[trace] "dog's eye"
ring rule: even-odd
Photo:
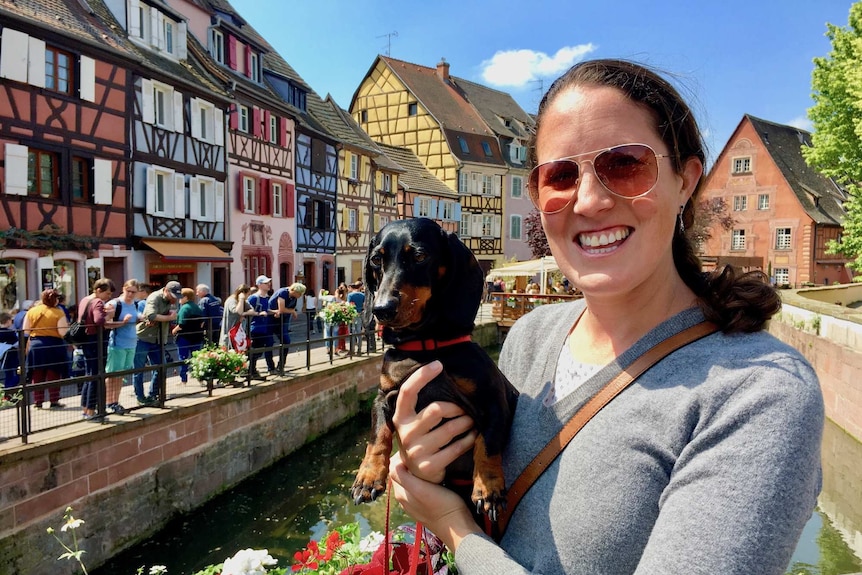
[[[427,258],[427,254],[421,251],[416,251],[414,254],[414,261],[418,263],[420,263],[424,262]]]
[[[380,267],[382,264],[382,258],[380,254],[374,254],[369,260],[370,264],[375,267]]]

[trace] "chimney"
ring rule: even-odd
[[[441,58],[441,61],[437,65],[437,74],[440,79],[445,83],[449,83],[449,63],[445,61],[445,58]]]

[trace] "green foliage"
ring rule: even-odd
[[[49,224],[37,231],[30,231],[14,227],[4,231],[0,231],[0,249],[17,247],[18,248],[44,250],[52,252],[71,249],[92,254],[99,246],[99,238],[68,233],[55,224]]]
[[[58,560],[74,559],[79,565],[85,575],[89,574],[83,562],[82,557],[85,551],[79,548],[79,544],[76,530],[85,522],[81,519],[77,519],[72,516],[72,507],[67,507],[64,514],[64,523],[59,530],[64,534],[69,532],[71,540],[68,544],[59,537],[53,528],[47,528],[47,532],[57,540],[65,551],[58,558]]]
[[[862,115],[862,0],[851,5],[847,28],[827,24],[827,36],[832,44],[832,51],[825,57],[815,58],[812,79],[814,106],[807,111],[814,128],[812,139],[813,147],[803,147],[802,152],[808,164],[845,187],[850,196],[844,207],[847,211],[842,240],[829,242],[829,252],[856,259],[849,267],[862,273],[862,189],[859,185],[862,180],[862,122],[857,121]]]

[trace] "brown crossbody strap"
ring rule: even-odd
[[[652,347],[627,368],[610,381],[578,410],[560,431],[539,453],[522,472],[508,490],[505,509],[495,528],[500,534],[494,538],[499,541],[505,531],[511,516],[524,495],[538,478],[550,465],[573,438],[591,418],[643,373],[659,361],[674,351],[688,344],[717,331],[719,327],[712,323],[704,321],[678,333]]]

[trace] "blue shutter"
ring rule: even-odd
[[[419,211],[420,200],[419,197],[415,197],[417,198],[414,198],[413,207],[413,212],[412,216],[414,217],[418,217]]]
[[[437,218],[439,217],[437,212],[438,208],[438,200],[434,199],[430,199],[430,204],[429,217],[433,218]]]
[[[455,203],[454,210],[454,220],[458,222],[462,221],[461,220],[461,207],[460,203]]]

